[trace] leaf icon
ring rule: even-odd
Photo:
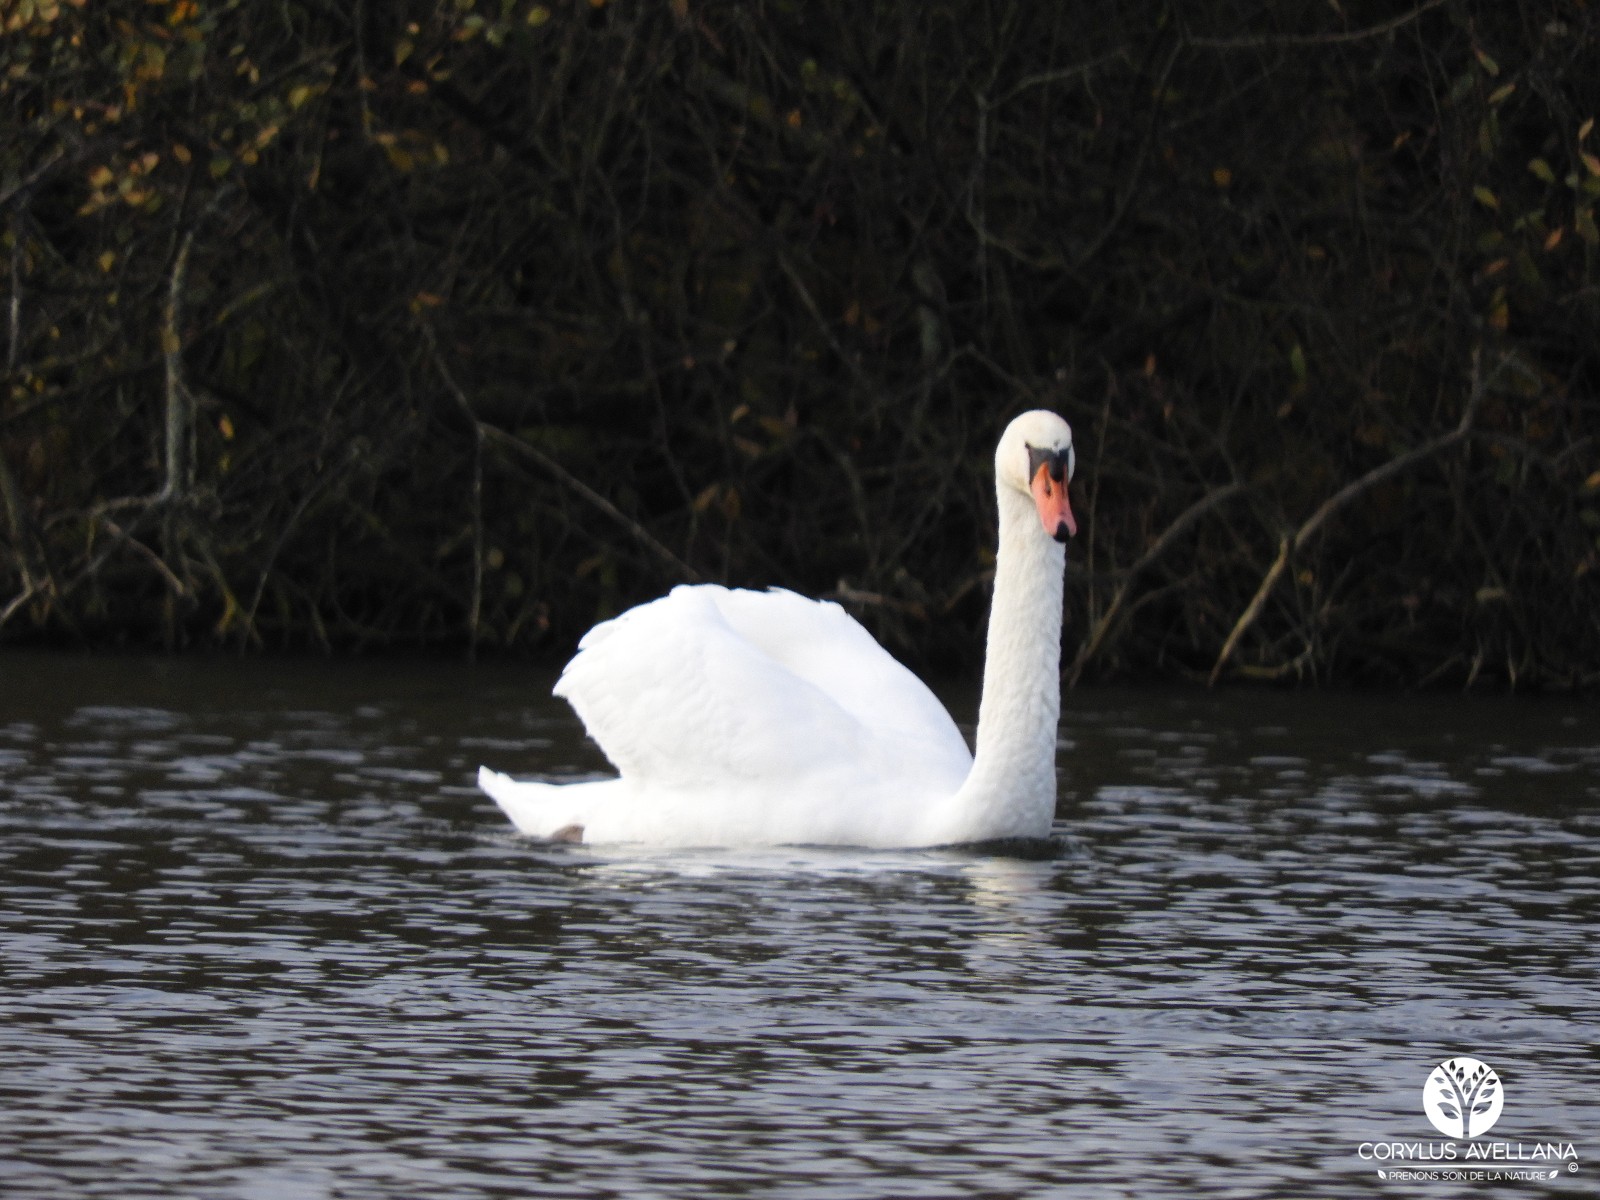
[[[1449,1101],[1441,1100],[1439,1106],[1442,1112],[1448,1117],[1453,1120],[1460,1120],[1460,1113],[1454,1104]]]
[[[1377,1172],[1379,1179],[1387,1179],[1387,1175],[1383,1169],[1378,1169]]]

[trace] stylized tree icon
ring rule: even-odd
[[[1497,1118],[1501,1099],[1500,1082],[1497,1075],[1487,1064],[1469,1057],[1458,1057],[1443,1062],[1430,1075],[1425,1093],[1425,1107],[1440,1130],[1452,1136],[1468,1138],[1487,1131]],[[1474,1116],[1487,1118],[1476,1132],[1472,1127]],[[1459,1133],[1440,1122],[1440,1115],[1452,1124],[1459,1123]]]

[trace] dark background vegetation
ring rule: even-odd
[[[1600,684],[1600,300],[1595,209],[1600,193],[1600,20],[1587,0],[1041,3],[1036,0],[379,1],[5,0],[0,58],[0,216],[6,364],[0,403],[0,639],[84,644],[349,649],[422,645],[560,657],[593,620],[686,579],[781,585],[839,598],[914,665],[970,666],[979,654],[992,552],[992,440],[1017,410],[1048,405],[1072,420],[1079,444],[1065,667],[1070,679],[1170,675],[1407,685],[1576,687]]]

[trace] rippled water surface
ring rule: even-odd
[[[1594,1194],[1600,1165],[1600,712],[1567,702],[1087,691],[1069,695],[1062,733],[1061,854],[1043,862],[956,853],[797,850],[674,853],[540,846],[518,839],[470,783],[481,760],[521,774],[583,772],[600,763],[540,674],[498,667],[83,660],[12,654],[0,658],[0,1186],[6,1197],[950,1197],[1186,1197]],[[1382,1182],[1362,1143],[1441,1141],[1422,1112],[1422,1084],[1435,1063],[1457,1053],[1487,1060],[1503,1079],[1504,1110],[1488,1141],[1574,1143],[1579,1169],[1542,1182]]]

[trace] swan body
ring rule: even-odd
[[[478,781],[523,834],[562,840],[708,846],[804,844],[911,847],[1048,836],[1054,812],[1064,541],[1075,526],[1066,494],[1074,460],[1069,427],[1054,413],[1035,411],[1016,418],[1003,434],[996,453],[999,541],[975,754],[933,693],[837,605],[778,590],[755,592],[710,585],[685,586],[590,629],[556,685],[619,774],[615,778],[566,784],[515,780],[484,767]]]

